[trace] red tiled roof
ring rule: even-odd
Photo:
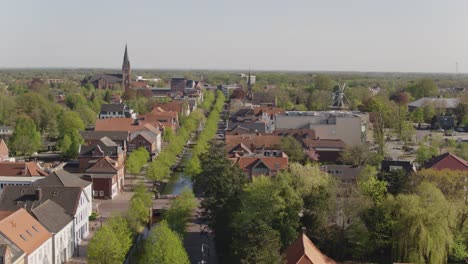
[[[0,175],[3,176],[19,176],[28,177],[47,176],[48,174],[39,167],[36,163],[32,162],[0,162]]]
[[[271,116],[273,116],[280,113],[284,113],[285,111],[281,108],[275,107],[271,107],[261,106],[259,107],[255,107],[253,108],[255,117],[256,116],[263,114],[261,113],[266,113]]]
[[[240,168],[244,169],[253,167],[253,166],[257,164],[261,161],[264,164],[271,170],[280,170],[287,169],[288,165],[288,158],[287,156],[285,157],[245,157],[231,158],[231,160],[238,164]],[[277,169],[276,165],[280,166]]]
[[[10,215],[3,218],[0,222],[0,232],[17,246],[24,252],[29,255],[42,245],[49,239],[52,237],[52,234],[47,231],[44,226],[43,226],[28,213],[25,209],[21,208],[14,212],[10,212]]]
[[[179,100],[175,100],[170,102],[159,104],[158,104],[154,107],[158,107],[164,110],[165,111],[171,112],[175,112],[181,114],[183,113],[184,109],[183,110],[184,102],[185,101]]]
[[[448,152],[443,154],[436,157],[434,157],[425,163],[424,167],[428,169],[437,169],[439,170],[444,169],[468,171],[468,162],[465,160],[451,153]]]
[[[322,253],[305,234],[301,234],[285,251],[286,259],[288,264],[336,264],[336,262]]]

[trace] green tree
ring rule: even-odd
[[[371,199],[375,204],[381,204],[384,200],[387,189],[387,182],[378,180],[377,177],[377,171],[375,167],[369,166],[365,166],[360,173],[358,179],[358,187],[361,193]]]
[[[186,264],[190,263],[186,252],[184,248],[181,240],[179,236],[173,231],[169,227],[166,221],[163,221],[155,227],[152,230],[144,245],[144,252],[141,258],[141,263],[169,264],[179,263],[182,264]]]
[[[97,231],[94,235],[89,243],[87,250],[87,254],[88,262],[92,264],[118,264],[123,263],[126,253],[122,247],[119,240],[118,236],[109,226],[105,225]]]
[[[40,132],[36,130],[36,127],[32,119],[26,116],[19,116],[16,121],[15,129],[13,133],[12,137],[9,142],[9,146],[16,154],[30,155],[34,152],[38,151],[41,148],[42,144]]]
[[[95,112],[90,108],[86,105],[79,105],[75,110],[79,115],[83,122],[85,126],[85,127],[89,127],[94,126],[97,116]]]
[[[321,74],[319,74],[315,76],[314,81],[314,88],[317,90],[324,90],[330,92],[331,92],[334,86],[334,83],[332,79],[327,75]]]
[[[305,153],[301,144],[301,143],[291,136],[286,136],[288,137],[283,137],[281,140],[281,145],[277,147],[282,149],[288,156],[290,162],[303,162],[305,159]]]
[[[376,155],[370,151],[368,146],[366,145],[355,145],[357,146],[347,147],[343,152],[341,158],[344,163],[353,165],[358,166],[369,164],[372,162]]]
[[[416,123],[420,124],[424,122],[424,109],[422,108],[416,108],[411,114],[411,120],[415,123]]]
[[[438,93],[438,88],[434,81],[431,79],[425,78],[418,81],[414,84],[408,87],[407,89],[411,94],[413,96],[417,99],[424,97],[433,97],[437,95]]]
[[[187,224],[191,216],[192,212],[197,206],[197,202],[193,193],[189,188],[185,187],[179,196],[179,197],[172,201],[170,207],[167,211],[164,217],[168,224],[171,229],[176,232],[183,237],[187,228]]]
[[[200,155],[200,159],[202,168],[202,172],[194,177],[194,187],[196,192],[201,192],[204,199],[201,204],[210,229],[213,230],[216,236],[216,245],[218,253],[226,256],[225,261],[228,261],[231,253],[228,248],[232,242],[232,230],[230,227],[234,213],[237,212],[240,204],[240,196],[242,192],[242,188],[247,181],[247,177],[239,167],[227,159],[223,142],[212,141],[207,152]]]
[[[429,183],[423,182],[417,189],[417,194],[401,194],[388,200],[388,205],[392,213],[398,219],[393,226],[393,250],[394,261],[419,263],[446,263],[453,240],[453,236],[450,227],[453,221],[453,215],[450,209],[450,205],[445,198],[440,190]]]
[[[58,144],[60,149],[65,156],[71,158],[78,156],[79,145],[83,143],[83,139],[79,133],[79,131],[84,129],[84,125],[78,113],[67,110],[63,112],[63,113],[59,121],[58,128],[60,137]]]
[[[433,104],[428,104],[424,106],[423,109],[424,122],[428,123],[432,123],[431,122],[433,118],[436,114],[435,108]]]
[[[426,145],[427,144],[420,144],[420,145],[417,151],[416,152],[416,162],[420,163],[418,164],[422,164],[426,161],[430,159],[434,156],[438,155],[438,151],[435,147]]]
[[[146,189],[145,185],[141,182],[135,189],[132,197],[130,201],[130,206],[127,212],[126,218],[128,222],[130,227],[137,232],[140,232],[143,228],[145,224],[147,224],[150,218],[150,209],[152,205],[152,198],[150,193]]]
[[[238,236],[234,238],[234,243],[233,248],[235,248],[239,263],[243,263],[247,264],[251,263],[266,264],[277,264],[284,263],[284,260],[280,254],[280,245],[279,232],[273,229],[259,218],[252,219],[243,226],[241,231],[237,234]]]

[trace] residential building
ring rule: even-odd
[[[34,182],[41,179],[45,178],[48,174],[39,167],[36,163],[32,162],[0,162],[0,193],[2,192],[4,187],[10,185],[14,185],[25,186],[30,185]]]
[[[284,253],[286,260],[286,264],[336,264],[336,262],[322,253],[307,236],[304,229],[297,239],[286,249]]]
[[[37,208],[48,201],[52,201],[59,206],[64,209],[66,213],[73,218],[73,234],[75,245],[79,244],[81,241],[89,235],[89,218],[92,208],[92,201],[81,187],[71,187],[37,186],[6,186],[0,197],[0,210],[10,211],[14,211],[22,208],[34,215],[33,210]],[[55,205],[48,205],[46,207],[48,211],[53,206]]]
[[[188,100],[174,100],[169,102],[158,104],[155,105],[155,108],[160,108],[165,111],[168,112],[175,112],[182,116],[187,116],[190,114],[191,110],[189,106]]]
[[[281,149],[281,142],[282,138],[281,136],[273,135],[265,134],[267,135],[253,134],[247,135],[226,135],[225,140],[226,145],[226,149],[228,153],[232,151],[236,148],[241,144],[249,148],[251,152],[260,154],[265,150],[276,150]]]
[[[8,147],[3,139],[0,139],[0,162],[7,161],[9,160],[9,151]]]
[[[159,107],[155,107],[152,111],[148,113],[143,115],[139,115],[138,119],[142,122],[144,122],[152,124],[156,124],[161,126],[164,128],[168,128],[172,129],[173,132],[177,131],[179,124],[178,113],[173,111],[166,111],[163,109]]]
[[[187,84],[187,79],[183,77],[172,77],[170,83],[171,93],[174,93],[183,94]]]
[[[11,137],[14,131],[13,127],[7,126],[0,126],[0,138],[3,139],[7,140],[8,139]]]
[[[81,177],[86,180],[92,182],[93,194],[93,198],[104,199],[112,199],[116,197],[119,193],[123,191],[124,185],[124,165],[106,156],[107,157],[100,158],[92,167],[88,168],[85,172]]]
[[[135,131],[148,130],[153,132],[158,133],[159,126],[157,122],[150,122],[146,120],[135,120],[131,118],[110,118],[106,119],[100,119],[96,120],[95,127],[95,131],[120,131],[129,133],[129,134]]]
[[[226,134],[229,135],[234,135],[251,134],[266,133],[267,129],[266,123],[265,122],[260,120],[252,122],[232,122],[228,120],[227,123],[227,127]]]
[[[456,119],[452,116],[448,116],[446,115],[442,116],[436,115],[438,116],[434,116],[431,122],[431,125],[432,129],[436,130],[440,129],[447,130],[454,130],[456,125],[455,120]]]
[[[414,165],[414,164],[409,161],[395,160],[383,160],[381,164],[381,172],[385,173],[389,173],[400,170],[404,171],[406,175],[409,175],[417,171]]]
[[[125,153],[121,147],[107,137],[105,137],[100,140],[94,145],[84,146],[80,146],[78,158],[79,162],[79,168],[81,173],[92,166],[100,159],[107,156],[119,162],[119,164],[124,164],[125,157]]]
[[[335,163],[340,160],[342,154],[345,149],[346,145],[341,139],[321,139],[303,138],[298,140],[303,144],[309,159],[318,161],[326,163]]]
[[[465,160],[449,152],[446,152],[429,160],[424,164],[424,168],[429,169],[434,169],[439,170],[446,169],[455,170],[468,171],[468,161]]]
[[[256,176],[264,175],[265,176],[274,176],[280,171],[288,168],[288,158],[286,154],[280,152],[280,156],[272,156],[256,155],[250,156],[250,155],[238,157],[230,158],[230,160],[239,165],[239,166],[247,175],[251,179]]]
[[[161,133],[156,134],[150,131],[136,131],[131,134],[130,137],[128,152],[131,152],[141,147],[145,148],[150,154],[153,157],[158,154],[161,150],[162,140]]]
[[[101,110],[99,114],[99,119],[116,118],[129,118],[136,119],[137,115],[134,111],[134,110],[130,108],[125,104],[102,104],[101,106]]]
[[[324,172],[326,172],[337,180],[341,183],[346,185],[349,184],[355,184],[357,183],[357,179],[360,173],[361,173],[362,167],[358,166],[347,165],[331,164],[326,164],[321,167]]]
[[[53,248],[52,241],[52,234],[46,230],[46,228],[30,215],[25,209],[20,208],[13,211],[4,211],[0,212],[0,244],[3,246],[7,246],[6,250],[10,252],[10,256],[8,256],[12,263],[43,264],[52,264],[53,262],[52,252]]]
[[[450,113],[451,112],[457,107],[460,102],[460,98],[440,98],[424,97],[408,104],[408,108],[411,112],[412,111],[418,108],[423,108],[423,107],[431,105],[432,106],[440,112]]]
[[[369,114],[360,112],[340,111],[287,111],[283,114],[277,114],[275,117],[276,121],[275,125],[277,130],[296,129],[302,129],[304,128],[313,129],[315,132],[316,139],[340,139],[348,146],[354,146],[364,144],[372,141],[371,123],[369,121]]]
[[[125,151],[127,150],[127,143],[129,139],[129,132],[127,131],[81,131],[79,132],[82,137],[84,141],[84,145],[95,145],[99,143],[105,136],[114,142]]]
[[[34,186],[53,187],[77,187],[82,188],[86,196],[92,202],[92,183],[88,181],[81,179],[78,175],[70,173],[62,169],[56,170],[51,173],[45,178],[34,182]],[[92,209],[90,206],[86,214],[91,215]]]
[[[75,239],[73,227],[74,220],[72,216],[67,213],[64,208],[63,208],[52,200],[47,200],[47,201],[32,209],[31,214],[53,235],[52,242],[52,263],[57,264],[61,264],[66,262],[74,255],[77,245]]]

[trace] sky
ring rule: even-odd
[[[132,68],[163,69],[231,69],[323,71],[421,72],[442,72],[455,73],[457,61],[459,72],[468,72],[468,1],[464,0],[292,0],[84,0],[77,1],[50,0],[0,0],[0,68],[66,67],[71,68],[121,68],[124,47],[127,42]]]

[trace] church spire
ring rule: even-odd
[[[130,66],[130,62],[128,56],[127,45],[126,43],[125,48],[123,63],[123,67],[128,67]]]

